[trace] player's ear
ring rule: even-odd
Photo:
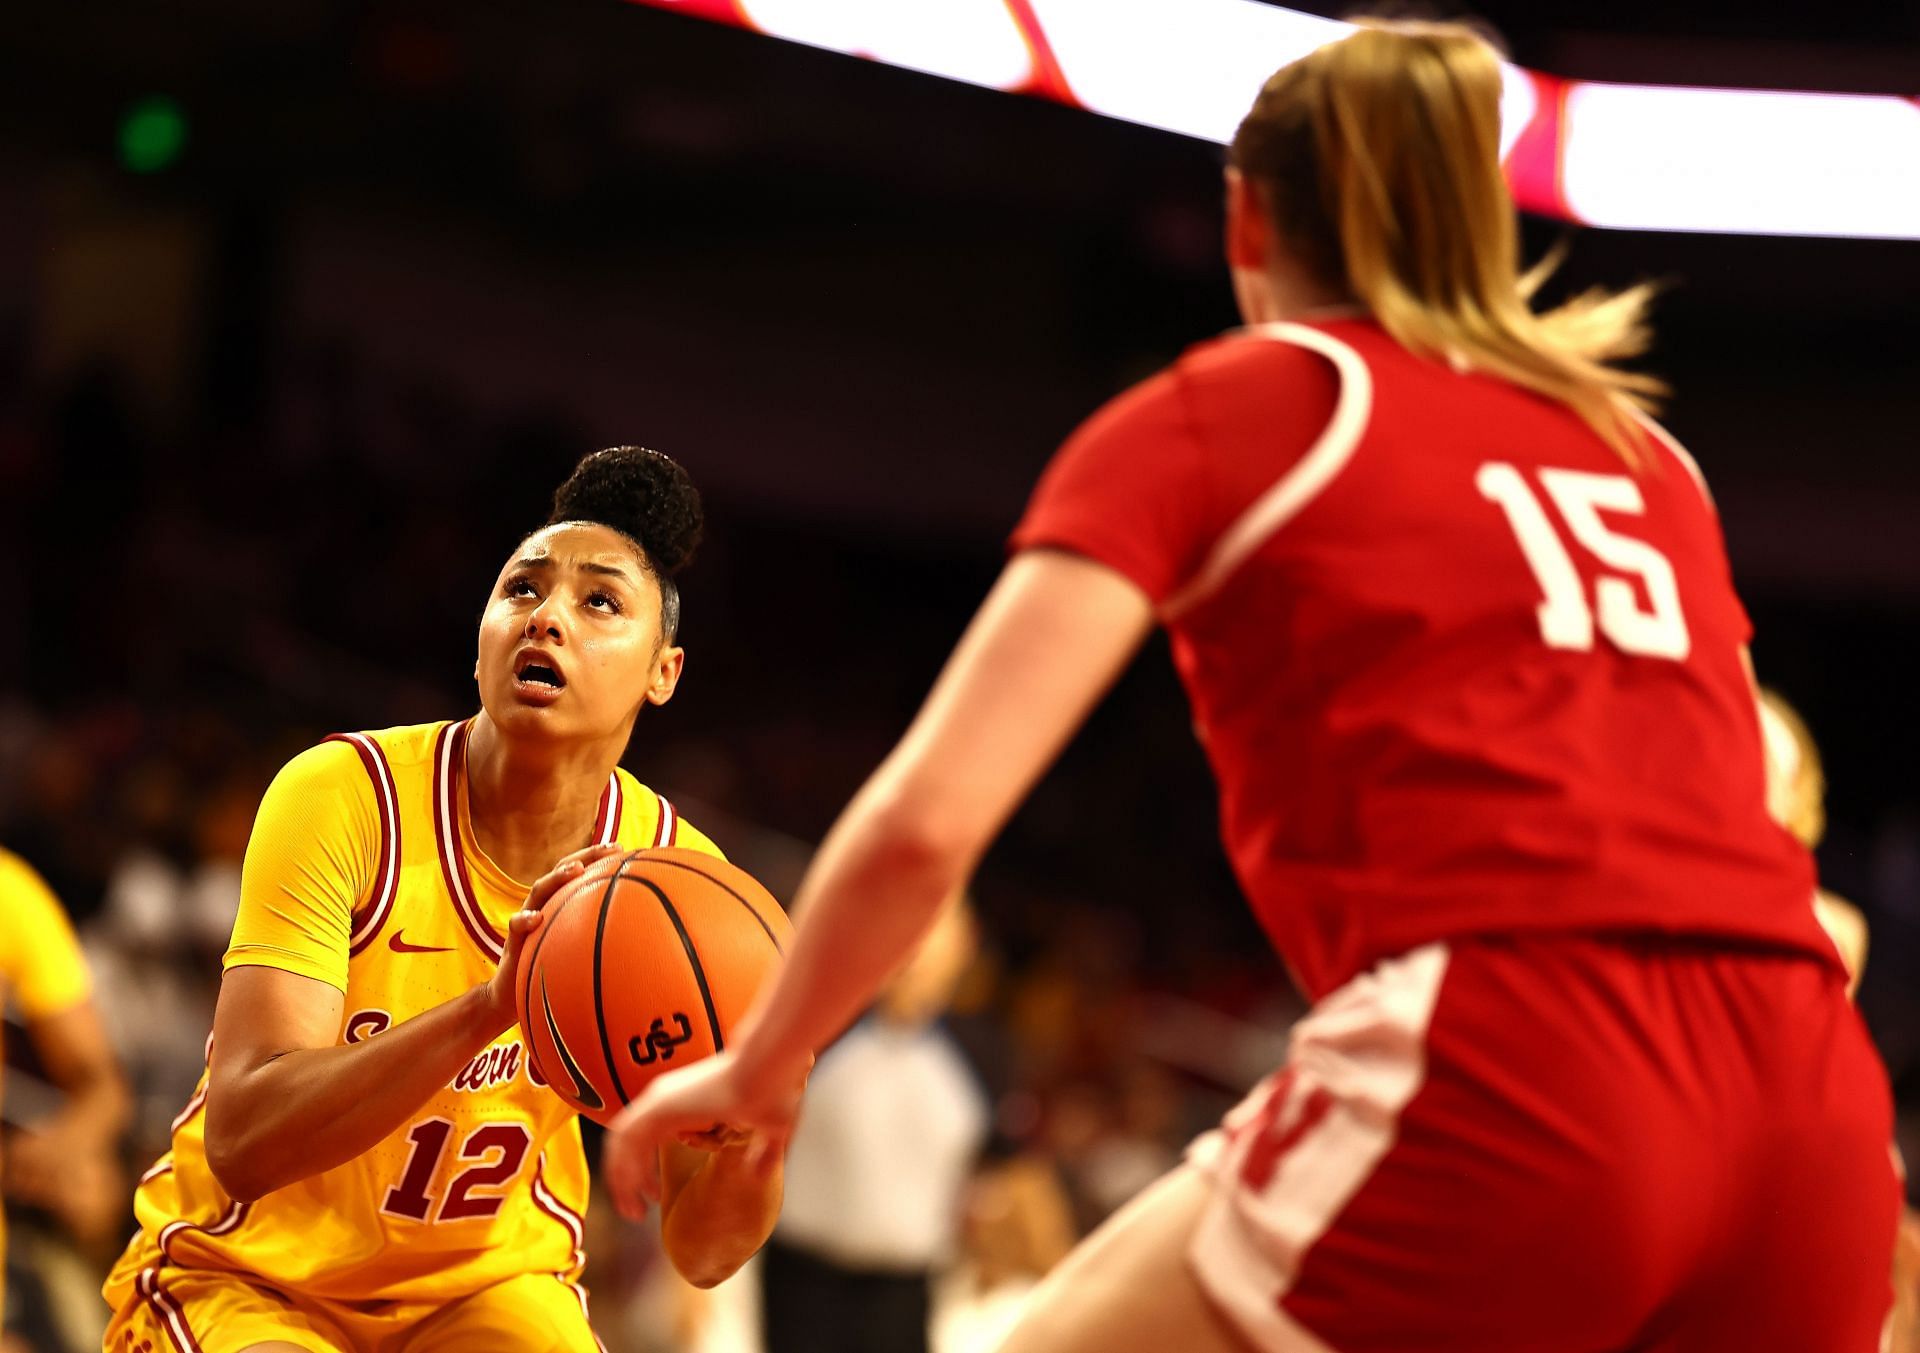
[[[676,645],[663,645],[655,662],[645,698],[648,703],[663,705],[672,698],[684,667],[684,649]]]
[[[1265,202],[1258,186],[1235,167],[1229,166],[1225,171],[1226,209],[1226,230],[1225,251],[1230,265],[1237,268],[1262,269],[1268,265],[1272,230]]]

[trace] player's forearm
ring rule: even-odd
[[[40,1130],[87,1149],[102,1150],[113,1147],[126,1125],[131,1111],[131,1096],[125,1081],[116,1068],[109,1065],[91,1068],[81,1080],[60,1086],[68,1100],[58,1113],[41,1125]]]
[[[370,1148],[398,1127],[506,1027],[485,987],[477,988],[360,1043],[286,1052],[249,1067],[219,1068],[210,1087],[207,1108],[207,1152],[210,1166],[229,1195],[243,1202],[337,1166]]]
[[[931,926],[943,902],[964,882],[989,834],[987,829],[950,831],[937,828],[930,800],[885,790],[883,770],[849,808],[823,844],[795,902],[798,930],[777,980],[737,1046],[742,1063],[803,1070],[809,1058],[854,1021]]]
[[[941,905],[960,886],[994,836],[1143,641],[1154,621],[1151,601],[1132,581],[1092,561],[1046,551],[1030,551],[1012,561],[960,642],[906,736],[834,826],[795,900],[797,932],[779,979],[748,1036],[735,1045],[746,1082],[774,1083],[805,1068],[805,1055],[819,1050],[863,1009],[930,926]],[[776,1074],[762,1081],[755,1062]]]
[[[778,1218],[783,1193],[783,1165],[776,1161],[767,1171],[750,1166],[744,1145],[716,1152],[669,1200],[662,1218],[662,1243],[677,1272],[694,1287],[710,1288],[730,1276],[764,1245]]]
[[[131,1093],[92,1002],[84,1000],[61,1011],[29,1022],[29,1034],[50,1079],[64,1096],[61,1109],[35,1130],[82,1150],[99,1150],[112,1147],[125,1127],[131,1111]]]

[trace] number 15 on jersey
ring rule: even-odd
[[[1618,649],[1635,655],[1684,660],[1690,651],[1690,634],[1681,608],[1674,570],[1667,558],[1647,542],[1619,532],[1601,520],[1601,510],[1635,516],[1644,514],[1646,504],[1633,478],[1548,468],[1538,470],[1538,478],[1573,539],[1607,569],[1595,580],[1591,604],[1580,571],[1541,499],[1519,469],[1503,461],[1482,464],[1475,479],[1480,494],[1501,507],[1544,597],[1537,611],[1542,640],[1552,648],[1586,651],[1594,648],[1596,627]],[[1637,577],[1650,603],[1643,609],[1633,582]]]

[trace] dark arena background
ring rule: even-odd
[[[1003,542],[1047,456],[1098,403],[1236,320],[1221,256],[1220,148],[1211,142],[628,3],[97,1],[9,10],[0,22],[0,523],[10,599],[0,631],[0,842],[36,867],[69,909],[94,970],[95,996],[135,1094],[123,1148],[98,1179],[59,1201],[9,1201],[8,1346],[57,1352],[100,1346],[99,1278],[134,1224],[128,1198],[198,1076],[253,808],[279,765],[327,732],[424,721],[472,708],[473,628],[504,553],[545,517],[552,486],[592,447],[640,442],[681,459],[705,493],[709,537],[682,583],[687,676],[670,706],[643,714],[626,763],[786,899],[819,835],[900,733],[1003,559]],[[1529,213],[1528,256],[1569,248],[1549,292],[1656,279],[1658,344],[1643,364],[1676,387],[1667,418],[1713,482],[1762,677],[1798,707],[1818,742],[1828,783],[1823,883],[1861,908],[1873,937],[1859,1000],[1894,1081],[1906,1158],[1920,1155],[1920,216],[1908,201],[1906,238],[1598,228]],[[1162,642],[1153,643],[1006,832],[972,885],[982,935],[945,1020],[992,1102],[992,1127],[953,1207],[954,1279],[936,1290],[935,1348],[990,1349],[998,1310],[1276,1061],[1300,1004],[1240,902],[1216,835],[1214,793]],[[1909,96],[1920,93],[1920,4],[1899,0],[1775,8],[1693,0],[1514,4],[1479,5],[1520,66],[1572,80]],[[752,1353],[751,1274],[699,1299],[670,1280],[653,1236],[595,1203],[588,1244],[596,1326],[610,1349]],[[20,1133],[58,1109],[58,1094],[19,1027],[7,1035],[6,1127]],[[1875,159],[1888,185],[1920,180],[1920,130]]]

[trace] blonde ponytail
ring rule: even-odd
[[[1232,143],[1232,162],[1265,190],[1282,237],[1301,262],[1329,281],[1345,280],[1352,294],[1396,340],[1411,350],[1480,369],[1567,404],[1631,464],[1643,437],[1632,410],[1650,409],[1667,388],[1659,380],[1612,364],[1644,352],[1651,338],[1645,318],[1652,289],[1644,285],[1614,294],[1593,290],[1539,315],[1527,303],[1558,258],[1520,274],[1517,223],[1499,161],[1500,59],[1485,39],[1461,24],[1365,20],[1357,31],[1281,69],[1266,84]]]

